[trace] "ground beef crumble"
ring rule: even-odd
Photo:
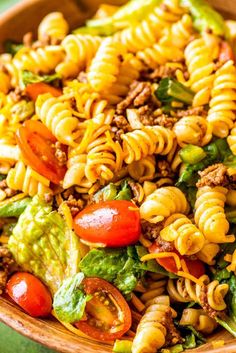
[[[199,187],[208,186],[212,187],[219,186],[225,186],[229,184],[229,179],[227,175],[227,169],[222,163],[218,163],[210,166],[199,172],[197,173],[200,175],[200,179],[195,186]]]
[[[195,115],[205,117],[207,116],[207,111],[201,106],[202,107],[198,107],[190,108],[186,110],[178,110],[175,117],[180,118],[187,116],[193,116]]]
[[[67,155],[65,151],[64,152],[63,147],[62,145],[58,140],[55,144],[55,157],[56,157],[58,161],[60,166],[62,166],[66,164],[67,160]]]
[[[172,312],[170,308],[169,308],[165,311],[164,315],[165,314],[163,319],[161,323],[166,327],[167,331],[165,346],[171,346],[182,342],[183,340],[180,333],[175,326],[173,320],[172,316]]]
[[[67,205],[70,209],[72,217],[73,217],[83,209],[84,205],[84,201],[80,199],[76,199],[71,195],[66,202]]]
[[[5,246],[0,246],[0,294],[2,294],[6,285],[7,280],[8,276],[11,272],[14,265],[14,261],[10,252]]]
[[[152,95],[151,83],[147,82],[134,81],[131,85],[127,97],[123,100],[117,105],[117,113],[121,115],[123,115],[123,114],[125,110],[126,109],[130,107],[139,107],[145,105],[150,99]]]

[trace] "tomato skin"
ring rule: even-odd
[[[17,143],[22,153],[24,161],[33,169],[55,184],[60,184],[60,181],[63,179],[66,172],[66,166],[60,166],[58,161],[55,156],[55,151],[51,146],[57,141],[56,139],[47,128],[45,125],[38,121],[32,120],[28,120],[17,131],[16,136]]]
[[[61,90],[43,82],[37,82],[39,83],[28,84],[25,91],[28,97],[35,102],[40,94],[49,93],[50,93],[55,97],[61,96],[62,95],[62,91]]]
[[[74,228],[77,235],[86,241],[93,243],[98,243],[110,247],[118,247],[125,246],[136,243],[139,239],[141,230],[140,227],[140,217],[138,208],[130,201],[120,200],[115,200],[113,201],[108,201],[90,205],[75,216],[74,223]]]
[[[219,61],[224,63],[225,62],[230,61],[228,60],[232,60],[234,61],[235,59],[232,47],[231,46],[228,42],[224,41],[222,41],[220,49],[219,57]]]
[[[205,267],[203,263],[203,262],[198,259],[194,260],[192,260],[185,256],[180,255],[177,250],[176,250],[171,251],[175,253],[179,256],[180,259],[184,259],[190,274],[197,278],[200,278],[204,273],[205,275]],[[168,257],[164,258],[160,258],[155,260],[165,269],[169,272],[176,273],[178,272],[175,261],[172,257]],[[150,253],[158,253],[162,252],[160,247],[155,243],[153,243],[148,249]]]
[[[87,278],[83,280],[84,289],[87,294],[93,294],[96,292],[101,292],[108,293],[112,296],[119,307],[123,317],[124,323],[122,329],[114,333],[105,331],[96,327],[90,325],[86,320],[81,320],[74,325],[87,335],[96,339],[103,341],[112,341],[120,338],[130,329],[132,322],[131,312],[129,306],[124,298],[120,292],[112,285],[108,282],[100,278],[94,277],[90,277],[92,278]]]
[[[41,281],[36,277],[29,273],[23,272],[17,272],[11,277],[7,283],[6,289],[7,293],[11,298],[15,302],[26,312],[33,317],[44,317],[48,316],[51,312],[52,308],[52,299],[49,291]]]

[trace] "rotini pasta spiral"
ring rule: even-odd
[[[75,35],[72,34],[65,37],[61,44],[65,51],[66,55],[65,62],[61,63],[57,68],[56,71],[65,75],[62,75],[68,77],[68,74],[66,75],[65,65],[76,65],[77,69],[77,74],[81,70],[88,68],[88,67],[96,53],[102,41],[102,38],[98,36],[84,35],[77,34]]]
[[[175,213],[180,213],[187,214],[189,211],[189,206],[185,196],[181,190],[176,187],[170,186],[168,187],[163,187],[156,190],[148,196],[143,203],[140,208],[140,212],[141,218],[146,220],[152,223],[157,223]]]
[[[20,160],[9,172],[6,180],[8,187],[14,190],[19,190],[30,196],[38,195],[43,197],[47,194],[53,193],[49,187],[50,182],[44,177],[40,175],[29,167],[25,166],[25,164]]]
[[[69,159],[67,164],[67,168],[68,168],[63,181],[63,188],[66,189],[70,188],[72,186],[78,186],[84,188],[88,190],[92,187],[92,183],[86,179],[85,174],[85,168],[87,160],[87,155],[85,154],[80,154],[82,155],[77,155],[70,158]]]
[[[164,65],[166,62],[175,60],[176,61],[181,61],[184,55],[182,49],[186,46],[190,39],[192,32],[192,21],[190,15],[184,15],[181,20],[174,24],[169,28],[167,28],[163,36],[158,43],[153,44],[153,46],[147,48],[137,53],[137,57],[145,63],[149,67],[155,69],[160,65]]]
[[[161,238],[166,241],[173,242],[175,247],[181,255],[191,255],[195,254],[200,251],[203,247],[205,242],[205,238],[201,231],[193,224],[189,218],[182,214],[174,214],[169,217],[165,220],[164,227],[160,233]]]
[[[45,74],[49,73],[54,70],[59,63],[63,60],[64,56],[63,50],[61,46],[47,46],[43,48],[33,49],[24,47],[20,50],[17,53],[13,59],[13,65],[19,70],[28,70],[34,73],[41,73]]]
[[[121,64],[121,59],[126,53],[126,49],[121,43],[115,42],[110,38],[104,39],[91,63],[90,68],[89,66],[87,77],[88,77],[88,81],[94,90],[100,92],[107,89],[112,86],[112,85],[116,80],[118,76]]]
[[[3,94],[7,94],[9,91],[11,87],[11,80],[9,76],[10,75],[6,75],[8,74],[0,71],[0,92],[5,93]]]
[[[148,156],[138,161],[136,161],[128,165],[128,172],[131,177],[135,180],[141,183],[146,180],[152,180],[154,177],[156,168],[156,164],[155,157],[153,156]]]
[[[168,311],[173,318],[177,317],[176,316],[176,312],[170,308],[170,300],[168,296],[158,296],[151,301],[138,326],[136,334],[133,341],[132,348],[132,353],[154,353],[165,344],[165,338],[167,334],[168,327],[165,326],[165,316]]]
[[[44,94],[39,96],[36,102],[36,113],[40,119],[49,129],[61,143],[72,146],[76,145],[75,140],[78,134],[76,131],[78,127],[78,119],[73,116],[70,107],[66,102],[62,102],[57,98],[54,97],[50,94]]]
[[[203,146],[209,143],[212,138],[212,127],[210,123],[204,118],[199,116],[189,116],[181,118],[174,126],[173,130],[175,133],[179,146],[183,147],[188,144],[191,144],[199,146]]]
[[[62,40],[67,34],[69,30],[69,27],[67,22],[63,16],[63,14],[59,12],[52,12],[45,16],[41,22],[38,28],[38,39],[41,41],[45,40],[48,36],[52,39],[58,40]]]
[[[178,21],[183,13],[183,10],[179,6],[178,1],[168,1],[164,1],[164,7],[157,7],[153,9],[152,13],[147,16],[141,23],[132,25],[132,26],[123,30],[119,32],[114,35],[115,40],[119,41],[124,44],[129,51],[135,53],[150,47],[161,37],[163,29],[169,26],[173,23]]]
[[[213,188],[206,186],[198,189],[197,195],[197,199],[195,205],[195,213],[194,218],[196,223],[208,241],[214,243],[218,243],[233,242],[235,239],[234,235],[226,235],[229,229],[229,223],[226,218],[224,210],[224,206],[226,199],[227,189],[223,187],[215,187]]]
[[[87,84],[83,84],[78,82],[79,81],[74,80],[64,89],[65,97],[68,93],[68,95],[73,97],[76,101],[76,108],[81,118],[88,119],[93,119],[96,123],[101,124],[111,124],[115,113],[114,109],[109,107],[109,104],[107,100],[102,98],[100,94],[96,92],[92,91],[91,87]]]
[[[214,81],[214,86],[211,92],[210,111],[209,109],[207,120],[212,124],[213,130],[213,134],[219,137],[224,138],[229,135],[229,130],[233,128],[234,121],[236,118],[235,112],[236,108],[236,69],[233,61],[227,61],[216,73],[216,77]]]
[[[236,155],[236,126],[234,126],[234,128],[230,131],[230,135],[227,137],[227,141],[230,148],[233,154]]]
[[[151,126],[149,127],[145,127],[140,130],[135,130],[131,132],[121,135],[121,139],[123,140],[123,144],[124,160],[127,164],[131,164],[132,162],[137,161],[149,155],[154,154],[166,155],[169,153],[173,146],[175,138],[173,131],[170,130],[161,126]]]
[[[87,147],[89,151],[87,157],[87,161],[85,169],[85,174],[87,179],[93,183],[95,183],[97,180],[106,181],[112,180],[117,172],[121,169],[123,161],[123,156],[122,149],[118,141],[114,142],[109,131],[106,131],[105,136],[96,140]]]
[[[204,275],[199,278],[203,285],[196,284],[188,279],[181,278],[177,280],[169,279],[167,286],[167,290],[171,299],[171,300],[179,302],[192,302],[190,301],[196,302],[202,305],[202,293],[206,293],[207,301],[208,305],[214,310],[221,311],[225,310],[226,304],[224,298],[227,293],[229,288],[228,284],[221,284],[216,280],[210,282],[208,275]]]
[[[209,265],[214,265],[215,263],[215,258],[217,254],[218,254],[220,250],[220,246],[219,245],[215,243],[211,243],[206,241],[206,242],[203,247],[196,255],[200,260]]]
[[[201,38],[195,39],[186,47],[185,52],[185,56],[186,62],[190,76],[190,81],[187,83],[196,94],[194,98],[193,105],[194,107],[204,105],[209,103],[211,90],[213,86],[214,78],[215,78],[214,71],[215,67],[214,60],[218,57],[219,47],[216,37],[206,34]]]
[[[210,335],[217,327],[217,322],[212,318],[208,316],[206,312],[205,313],[203,309],[186,308],[183,312],[180,321],[180,325],[189,325],[193,326],[196,330],[204,334]]]

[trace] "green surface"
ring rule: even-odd
[[[48,349],[28,339],[27,339],[6,326],[2,324],[0,324],[0,353],[54,353],[54,351]],[[0,0],[0,13],[1,13],[7,9],[18,2],[20,2],[17,0]]]

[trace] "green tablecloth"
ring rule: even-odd
[[[29,340],[15,332],[13,330],[2,324],[0,324],[0,352],[3,353],[53,353],[55,351],[49,350],[38,344],[30,340]],[[8,8],[20,1],[18,0],[0,0],[0,14]]]

